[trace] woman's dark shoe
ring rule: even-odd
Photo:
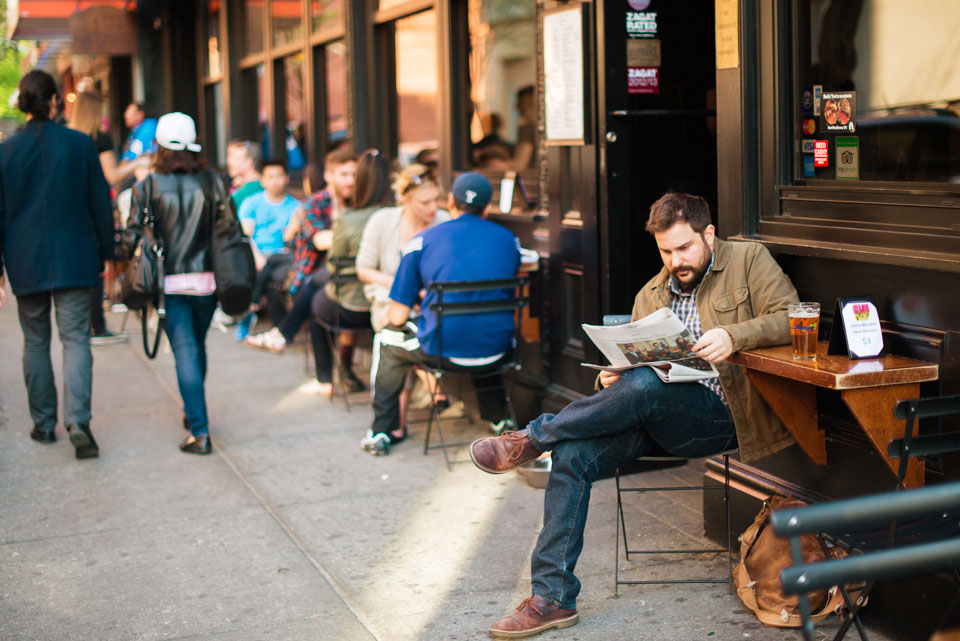
[[[438,398],[435,403],[436,409],[438,414],[441,414],[445,411],[451,407],[451,401],[446,397]]]
[[[406,426],[401,427],[403,428],[389,432],[388,436],[389,436],[390,445],[395,445],[403,441],[407,438],[408,434]]]
[[[200,436],[191,435],[182,441],[179,447],[182,452],[189,453],[205,455],[212,453],[212,443],[209,434],[205,434]]]
[[[97,444],[93,437],[89,426],[85,425],[68,425],[67,430],[71,442],[75,448],[75,455],[77,459],[84,459],[99,457],[99,449]]]
[[[56,436],[54,430],[44,430],[35,426],[30,433],[30,437],[37,442],[45,444],[51,444],[56,442]]]

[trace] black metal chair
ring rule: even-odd
[[[437,366],[423,365],[435,378],[436,384],[431,393],[431,411],[427,424],[423,452],[425,456],[432,449],[442,449],[448,470],[452,470],[452,462],[447,448],[460,447],[469,443],[448,444],[444,436],[439,412],[436,403],[445,374],[466,374],[475,384],[476,378],[500,374],[501,378],[509,371],[520,369],[520,364],[516,348],[494,371],[486,370],[481,374],[473,374],[462,369],[452,370],[444,366],[444,348],[443,325],[444,318],[449,316],[485,314],[510,311],[517,315],[530,302],[525,292],[529,282],[529,276],[523,275],[515,278],[469,281],[434,282],[429,284],[429,288],[438,298],[430,306],[430,311],[436,316],[438,341]],[[446,294],[483,294],[512,289],[511,296],[491,300],[453,301],[443,299]],[[516,425],[518,419],[504,378],[503,388],[510,417]],[[435,420],[440,444],[430,445],[431,432]],[[516,346],[520,322],[517,317],[514,324],[514,345]],[[475,391],[486,391],[474,385]]]
[[[345,332],[351,332],[357,335],[367,335],[372,341],[373,333],[372,327],[344,327],[341,322],[340,305],[336,304],[334,308],[334,322],[328,322],[318,317],[314,319],[324,330],[329,347],[335,375],[333,379],[333,397],[343,397],[347,411],[350,410],[350,391],[347,386],[350,363],[344,363],[341,354],[342,337]],[[355,266],[356,256],[332,257],[327,260],[332,269],[329,275],[329,282],[333,283],[335,296],[338,302],[341,298],[341,291],[344,285],[359,282]]]
[[[960,430],[927,435],[914,435],[917,419],[941,417],[960,414],[960,395],[900,401],[895,407],[894,416],[905,420],[904,436],[888,444],[889,455],[900,459],[896,488],[894,492],[833,502],[804,508],[778,511],[770,517],[776,534],[790,537],[794,565],[781,573],[785,594],[799,594],[805,639],[813,639],[813,623],[810,617],[809,591],[838,585],[844,598],[845,613],[834,639],[840,641],[854,624],[862,641],[869,641],[859,615],[876,581],[923,576],[943,570],[952,570],[953,579],[960,584],[960,482],[905,491],[903,483],[909,457],[930,457],[960,451]],[[831,545],[845,550],[849,557],[804,565],[800,551],[800,536],[807,533],[815,534],[825,554]],[[941,628],[960,604],[959,590],[935,628]],[[856,600],[851,599],[846,583],[865,582]]]
[[[619,596],[619,586],[624,585],[697,584],[712,584],[727,583],[732,587],[733,560],[729,488],[730,482],[730,472],[729,457],[737,453],[737,448],[714,455],[723,457],[724,469],[724,482],[722,486],[705,484],[689,486],[624,487],[621,482],[621,469],[615,470],[615,480],[617,492],[617,514],[615,568],[615,595]],[[629,546],[623,502],[623,493],[672,492],[676,491],[722,491],[725,511],[725,528],[727,541],[726,548],[686,549],[631,549]],[[620,570],[621,535],[625,559],[629,561],[632,555],[694,555],[710,553],[726,553],[728,564],[727,578],[678,579],[622,580]],[[641,463],[649,464],[655,469],[679,465],[689,460],[662,452],[639,457],[635,460]],[[604,315],[603,324],[607,326],[621,325],[630,322],[631,315]]]

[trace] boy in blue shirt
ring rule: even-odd
[[[257,311],[262,297],[267,294],[269,314],[275,325],[283,319],[285,312],[282,300],[273,292],[268,291],[268,285],[283,283],[293,262],[293,255],[287,251],[283,234],[300,203],[285,191],[289,181],[285,160],[270,159],[263,162],[261,181],[264,190],[247,198],[242,202],[238,214],[244,233],[250,237],[258,276],[252,299],[252,311]],[[238,325],[237,337],[240,341],[247,336],[252,316]]]
[[[481,218],[493,192],[489,181],[479,173],[462,174],[454,183],[447,201],[452,220],[428,229],[412,239],[405,249],[391,291],[390,325],[381,332],[377,340],[373,378],[375,415],[372,428],[361,444],[372,455],[386,455],[390,445],[403,439],[405,435],[399,433],[399,399],[407,373],[416,364],[436,365],[439,361],[439,340],[436,315],[429,310],[437,295],[430,291],[420,302],[420,294],[431,282],[499,279],[516,277],[520,263],[519,241],[509,230]],[[505,422],[506,400],[499,368],[514,349],[514,313],[506,312],[445,317],[443,325],[443,353],[445,369],[471,372],[477,384],[479,409],[482,417],[493,425],[502,426]],[[502,299],[512,295],[508,291],[448,294],[443,299],[449,302]],[[409,319],[412,308],[419,302],[421,313],[415,326]]]

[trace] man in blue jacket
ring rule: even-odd
[[[108,188],[91,138],[50,121],[59,96],[51,75],[35,69],[24,76],[19,83],[18,108],[28,116],[25,128],[0,145],[0,306],[5,302],[6,273],[17,299],[17,308],[24,339],[23,368],[33,426],[31,437],[42,444],[56,442],[57,396],[50,354],[51,322],[51,300],[56,309],[57,325],[63,346],[64,396],[64,422],[78,459],[97,457],[99,450],[90,430],[92,359],[89,338],[89,289],[97,284],[104,261],[113,260],[113,221]]]
[[[468,281],[512,278],[517,274],[520,263],[519,241],[509,230],[482,218],[492,195],[492,187],[486,177],[474,172],[462,174],[453,184],[447,201],[452,220],[428,229],[412,239],[405,248],[391,290],[390,325],[378,334],[372,375],[374,419],[369,433],[361,442],[363,449],[376,456],[388,454],[390,445],[405,438],[405,429],[400,426],[399,399],[408,370],[416,364],[438,365],[441,356],[437,316],[429,307],[436,301],[436,292],[428,291],[421,302],[420,295],[432,282]],[[476,383],[480,415],[498,434],[511,419],[506,419],[506,401],[500,367],[514,349],[514,315],[510,311],[454,316],[444,320],[442,355],[445,369],[471,373]],[[447,294],[445,301],[454,302],[503,299],[511,294],[507,291]],[[419,303],[421,310],[416,325],[408,322],[413,307]]]

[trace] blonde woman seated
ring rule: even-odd
[[[442,188],[431,169],[422,164],[413,164],[402,170],[396,178],[393,186],[399,205],[381,209],[373,214],[366,224],[357,255],[356,266],[359,279],[365,283],[364,293],[370,302],[371,324],[378,335],[374,343],[375,355],[379,345],[379,332],[387,325],[390,306],[389,292],[402,256],[402,250],[413,237],[431,227],[450,219],[449,213],[438,208],[438,201]],[[401,427],[390,434],[391,442],[396,443],[405,438],[406,428],[403,419],[409,398],[409,391],[401,398]],[[435,389],[431,381],[425,381],[428,390]],[[436,399],[439,403],[446,403],[446,398]],[[418,370],[418,376],[427,374]]]

